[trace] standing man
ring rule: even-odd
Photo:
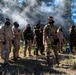
[[[59,26],[59,28],[57,30],[57,35],[59,39],[58,48],[59,48],[59,52],[62,53],[63,51],[63,43],[64,37],[62,29],[63,28]]]
[[[24,57],[25,57],[27,52],[26,52],[28,48],[29,56],[33,56],[31,54],[31,49],[33,41],[33,32],[29,23],[26,27],[26,30],[23,32],[24,36],[25,44]]]
[[[40,42],[40,54],[43,55],[44,55],[44,50],[43,39],[43,29],[44,28],[40,27],[40,38],[39,36]]]
[[[42,27],[38,24],[37,24],[34,29],[34,33],[35,45],[36,45],[34,53],[36,56],[40,56],[39,55],[38,53],[40,49],[40,54],[43,55],[44,48],[43,43],[43,31]]]
[[[16,22],[14,22],[13,35],[14,33],[14,40],[13,47],[14,45],[13,54],[14,60],[17,60],[17,58],[20,58],[19,55],[20,44],[21,34],[22,33],[20,29],[19,28],[19,24]]]
[[[4,66],[8,65],[8,61],[10,52],[11,52],[11,48],[13,37],[12,27],[10,21],[6,19],[5,23],[4,24],[1,29],[3,37],[2,44],[2,58],[4,61],[4,65],[3,63]]]
[[[74,53],[73,48],[74,50],[74,46],[76,49],[76,34],[75,25],[72,24],[69,29],[70,39],[70,47],[71,53]]]
[[[55,38],[57,37],[56,34],[57,29],[56,26],[54,24],[53,17],[49,17],[49,23],[48,21],[47,26],[46,24],[43,30],[43,42],[45,49],[46,53],[47,57],[46,55],[47,59],[48,65],[50,65],[50,60],[49,62],[50,58],[49,60],[50,53],[50,49],[53,49],[56,61],[56,62],[59,66],[59,61],[58,57],[57,48],[58,39]]]

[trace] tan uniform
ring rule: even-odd
[[[59,45],[58,43],[59,51],[60,52],[64,50],[62,50],[64,37],[63,34],[63,33],[59,28],[57,31],[57,35],[59,39]]]
[[[3,58],[5,63],[6,62],[7,64],[9,57],[9,55],[11,51],[11,48],[13,37],[12,29],[10,25],[9,26],[5,25],[1,28],[2,34],[0,35],[4,36],[2,38],[2,42],[5,41],[6,41],[6,44],[4,45],[2,45],[2,51],[1,49],[2,53],[2,60]]]
[[[3,33],[2,29],[0,29],[0,55],[2,58],[2,52],[1,54],[2,50],[2,40],[4,40],[3,37],[5,35],[1,34]]]
[[[19,31],[21,30],[16,27],[13,28],[14,38],[14,48],[13,53],[15,58],[19,57],[19,53],[20,45],[21,33],[23,32]]]
[[[54,40],[55,32],[57,29],[54,25],[50,26],[51,25],[46,25],[43,30],[43,42],[45,42],[45,50],[47,53],[47,59],[50,53],[50,50],[53,49],[55,56],[57,64],[59,64],[58,56],[57,49],[57,45],[54,45]]]

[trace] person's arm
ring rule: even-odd
[[[43,33],[43,43],[45,46],[46,40],[46,28],[44,26]]]
[[[0,35],[2,36],[1,39],[3,45],[7,44],[6,43],[5,36],[5,26],[2,26],[1,30],[1,34]]]

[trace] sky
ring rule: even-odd
[[[65,11],[60,8],[56,8],[58,7],[56,6],[63,7],[65,8],[64,3],[63,1],[65,0],[55,0],[54,4],[53,4],[50,2],[48,2],[48,5],[50,4],[51,4],[51,6],[47,6],[47,5],[44,1],[43,3],[42,1],[41,6],[36,7],[35,8],[35,4],[37,6],[37,4],[36,0],[28,0],[29,1],[29,5],[28,6],[24,8],[22,12],[17,11],[15,12],[16,11],[12,12],[11,9],[11,8],[6,7],[2,8],[3,15],[4,14],[5,14],[9,16],[13,19],[13,22],[16,21],[20,24],[21,27],[23,27],[28,24],[28,22],[34,25],[35,24],[36,24],[38,20],[39,14],[42,14],[43,17],[39,17],[42,18],[40,19],[46,22],[45,25],[47,22],[47,18],[50,14],[51,15],[54,17],[55,23],[60,24],[62,24],[62,26],[65,26],[64,19],[62,16],[64,12]],[[14,5],[18,5],[12,0],[8,1],[10,0],[4,0],[5,4],[6,2],[13,3]],[[24,1],[22,0],[18,0],[20,4]],[[75,23],[76,21],[72,16],[72,18],[74,21]],[[74,12],[73,15],[75,14]],[[23,0],[25,1],[27,0],[25,0]]]
[[[50,16],[53,16],[55,23],[54,23],[58,28],[58,26],[62,26],[62,27],[64,31],[64,33],[68,34],[68,29],[71,24],[69,21],[68,24],[66,19],[66,22],[64,17],[63,17],[65,14],[64,15],[65,11],[64,10],[66,7],[64,3],[64,0],[55,0],[54,4],[50,2],[46,3],[45,2],[41,2],[41,6],[40,4],[39,6],[36,0],[27,0],[28,1],[28,2],[27,6],[24,7],[21,13],[18,9],[12,9],[8,7],[6,3],[8,2],[8,3],[13,5],[13,7],[19,4],[16,3],[18,2],[22,8],[21,4],[23,1],[23,0],[19,0],[16,2],[13,0],[4,0],[4,1],[6,5],[5,7],[1,7],[1,4],[0,6],[1,12],[2,10],[3,15],[7,17],[7,16],[12,19],[13,22],[15,22],[15,21],[19,23],[20,27],[19,25],[20,29],[21,29],[25,30],[27,26],[27,24],[30,24],[31,27],[35,27],[33,26],[36,25],[40,20],[42,24],[45,25],[47,24],[48,20],[46,19]],[[72,18],[76,24],[76,20],[75,17],[72,17]],[[71,13],[74,15],[76,15],[74,12]],[[74,11],[76,9],[72,10]],[[13,12],[11,11],[14,10]],[[25,2],[26,0],[24,0]],[[52,5],[49,5],[50,4]]]
[[[73,16],[76,16],[76,8],[75,8],[73,9],[72,10],[72,18],[75,24],[76,24],[76,17]],[[72,6],[76,6],[76,3],[74,2],[73,1]]]

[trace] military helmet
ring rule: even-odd
[[[6,20],[8,21],[5,21],[5,25],[10,25],[10,21]]]
[[[30,24],[27,24],[26,26],[26,30],[29,26],[30,28]]]
[[[10,19],[9,18],[5,18],[5,25],[10,25]]]
[[[73,24],[70,26],[73,28],[75,28],[75,25]]]
[[[19,27],[19,24],[16,22],[14,22],[14,26],[17,27]]]
[[[49,21],[49,19],[53,19],[52,15],[51,17],[50,15],[48,18]]]

